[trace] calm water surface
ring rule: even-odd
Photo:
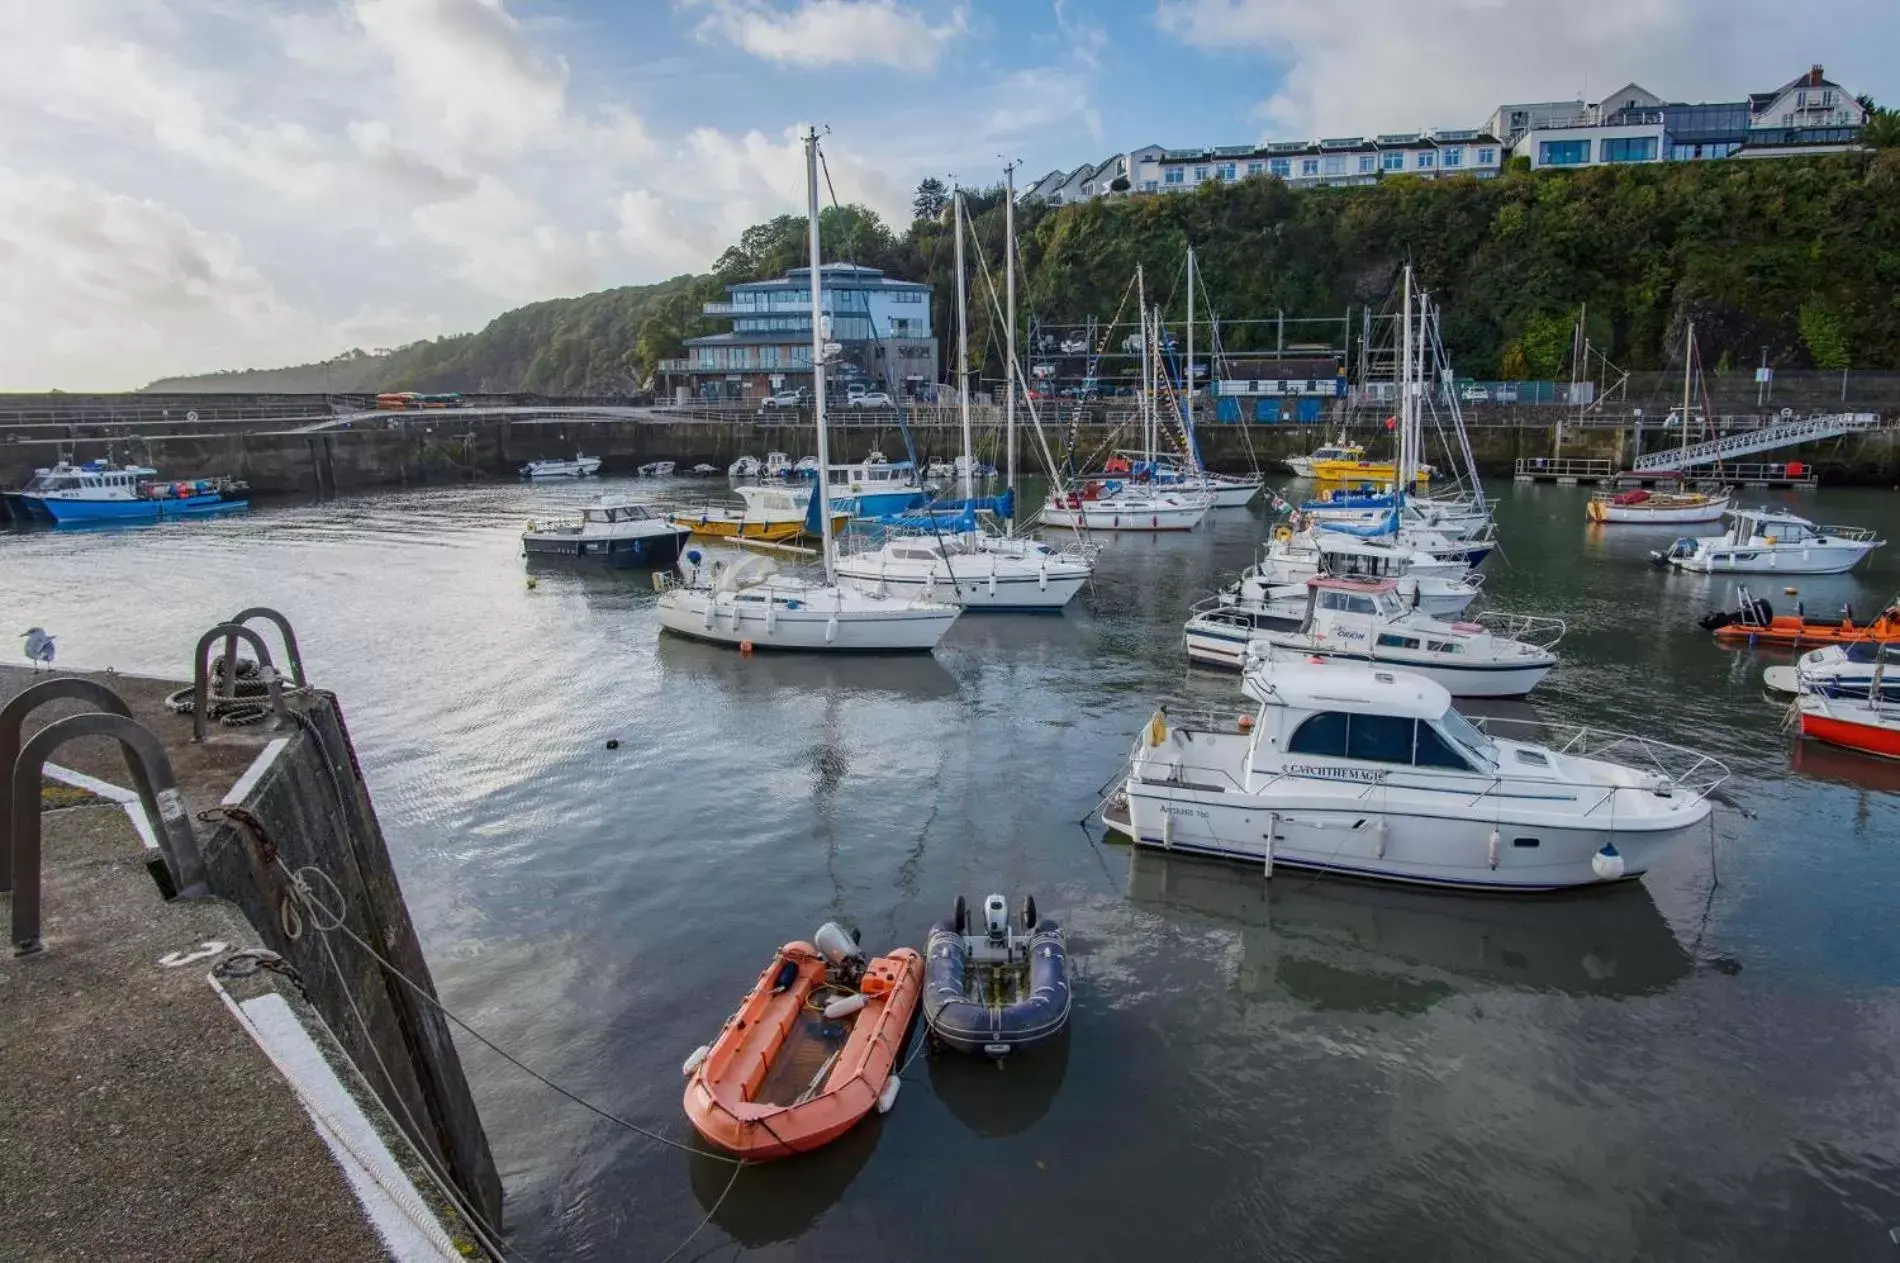
[[[684,1137],[679,1062],[713,1034],[777,945],[835,916],[862,927],[867,946],[917,945],[958,894],[1027,893],[1069,928],[1078,1006],[1065,1045],[999,1069],[947,1057],[917,1060],[895,1109],[820,1154],[750,1171],[683,1258],[963,1259],[971,1258],[1666,1259],[1893,1258],[1899,1217],[1900,769],[1793,743],[1758,685],[1765,657],[1718,649],[1692,620],[1732,596],[1723,583],[1653,571],[1643,558],[1678,532],[1585,528],[1577,489],[1499,486],[1506,555],[1490,562],[1489,604],[1568,619],[1563,667],[1534,699],[1536,713],[1695,744],[1728,760],[1739,805],[1639,885],[1537,902],[1437,896],[1131,852],[1080,826],[1158,699],[1243,702],[1232,679],[1185,669],[1178,634],[1187,606],[1248,561],[1265,529],[1259,509],[1226,513],[1190,536],[1109,540],[1096,584],[1062,617],[966,616],[933,657],[852,661],[739,656],[658,635],[646,576],[525,567],[517,546],[523,521],[593,497],[592,485],[397,491],[132,532],[0,536],[0,601],[13,619],[59,632],[62,661],[176,676],[201,630],[246,604],[276,605],[297,624],[314,679],[342,697],[443,998],[506,1046],[608,1109]],[[505,1181],[513,1243],[534,1258],[659,1258],[707,1214],[729,1171],[593,1119],[470,1044],[463,1051]],[[1848,578],[1799,580],[1809,609],[1874,609],[1900,586],[1900,547]],[[1900,539],[1900,498],[1883,492],[1774,496],[1821,520],[1870,525]],[[704,494],[687,483],[625,485],[673,503]]]

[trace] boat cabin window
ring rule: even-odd
[[[1288,742],[1287,749],[1289,753],[1341,758],[1346,757],[1349,715],[1339,712],[1321,712],[1303,721]]]
[[[1431,652],[1446,654],[1459,654],[1463,652],[1463,646],[1456,642],[1433,640],[1427,640],[1427,647]]]
[[[1468,772],[1473,770],[1468,759],[1456,749],[1434,728],[1428,723],[1420,722],[1418,726],[1414,761],[1418,766],[1442,768]]]
[[[1496,763],[1498,755],[1497,747],[1490,737],[1454,709],[1449,709],[1437,720],[1437,726],[1456,743],[1477,754],[1487,761]]]
[[[1373,595],[1341,591],[1334,589],[1322,589],[1319,595],[1319,606],[1323,609],[1370,615],[1378,611]]]
[[[1419,638],[1402,636],[1390,633],[1381,633],[1376,640],[1379,647],[1418,650],[1421,644]]]
[[[1360,760],[1404,764],[1411,764],[1413,756],[1413,719],[1406,717],[1364,714],[1355,714],[1350,717],[1348,728],[1347,757]]]

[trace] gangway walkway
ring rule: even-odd
[[[1683,447],[1673,447],[1637,457],[1633,469],[1638,473],[1685,469],[1786,447],[1838,437],[1848,433],[1878,429],[1881,425],[1880,415],[1872,413],[1842,413],[1787,420],[1759,429],[1738,432]]]

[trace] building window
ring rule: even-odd
[[[1322,172],[1329,176],[1346,174],[1347,162],[1345,155],[1328,155],[1323,160]]]
[[[760,366],[765,369],[777,369],[780,364],[780,347],[767,345],[760,348]]]
[[[1497,151],[1492,148],[1479,148],[1477,152],[1477,164],[1485,166],[1497,165]]]
[[[1421,150],[1416,153],[1416,168],[1422,170],[1435,168],[1435,152],[1428,150]]]
[[[1142,184],[1142,191],[1151,193],[1158,190],[1158,183],[1154,180],[1145,180]]]
[[[1384,171],[1402,171],[1404,167],[1404,152],[1384,152],[1381,156],[1381,166]]]
[[[1264,172],[1264,163],[1255,161],[1247,163],[1247,175],[1250,177],[1262,175]]]
[[[1236,165],[1232,163],[1222,163],[1217,168],[1217,178],[1230,181],[1236,178]]]
[[[1209,177],[1209,168],[1203,165],[1194,167],[1194,178],[1197,183],[1206,181]]]
[[[1453,147],[1440,150],[1443,168],[1455,168],[1462,167],[1462,161],[1464,152],[1462,148]]]
[[[1169,167],[1164,170],[1164,181],[1170,185],[1179,185],[1184,183],[1184,172],[1182,168],[1176,167]]]
[[[1269,160],[1269,166],[1270,174],[1281,179],[1289,178],[1291,173],[1290,160],[1279,158]]]
[[[1358,172],[1363,173],[1374,173],[1377,169],[1377,159],[1375,155],[1369,154],[1363,154],[1358,156]]]
[[[1658,140],[1654,137],[1631,137],[1627,138],[1606,138],[1600,143],[1601,162],[1608,163],[1646,162],[1655,160],[1658,152]]]
[[[1590,141],[1587,139],[1539,142],[1539,166],[1580,165],[1588,164],[1590,160]]]
[[[1320,174],[1318,158],[1306,158],[1301,161],[1301,177],[1316,177]]]

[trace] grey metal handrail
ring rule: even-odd
[[[289,668],[296,687],[300,689],[309,688],[297,639],[289,620],[277,610],[267,607],[250,607],[229,618],[228,624],[245,625],[254,619],[261,618],[273,623],[278,629],[283,642]],[[227,671],[231,670],[235,652],[235,638],[227,636],[226,651]]]
[[[193,697],[193,741],[200,744],[205,740],[210,696],[208,652],[214,641],[223,636],[227,646],[224,679],[228,691],[221,700],[236,701],[235,641],[242,638],[255,650],[260,666],[260,675],[266,684],[269,702],[279,728],[290,721],[283,701],[281,684],[267,646],[258,632],[234,623],[222,623],[207,631],[200,639],[194,652]]]
[[[45,703],[61,698],[88,701],[103,711],[129,717],[130,709],[118,694],[104,685],[78,677],[69,676],[40,681],[27,687],[0,708],[0,894],[12,890],[13,818],[13,797],[12,770],[19,756],[23,728],[26,716]],[[135,761],[128,759],[128,767],[143,798],[150,796],[148,786],[137,783],[143,771]],[[36,808],[41,797],[36,783],[31,795]]]
[[[11,932],[16,957],[41,952],[41,899],[42,839],[39,788],[46,761],[56,749],[74,738],[101,736],[117,740],[127,756],[178,897],[197,899],[209,896],[207,871],[169,760],[160,741],[128,715],[96,711],[55,721],[28,741],[10,770],[12,787]]]

